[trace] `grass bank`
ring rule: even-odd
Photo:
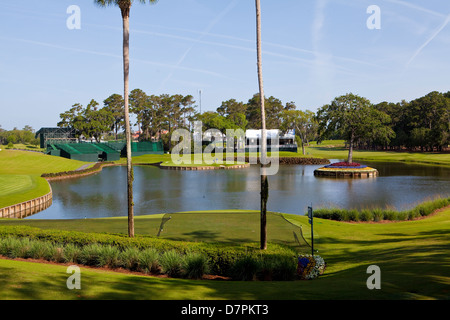
[[[47,194],[50,190],[49,186],[46,180],[40,177],[44,173],[51,173],[74,170],[79,168],[87,163],[84,162],[72,160],[59,157],[55,157],[33,152],[10,150],[4,150],[0,151],[0,208],[36,198]]]

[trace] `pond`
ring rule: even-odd
[[[378,169],[380,177],[365,179],[334,178],[314,177],[314,171],[320,165],[281,165],[277,175],[269,176],[269,191],[268,210],[271,211],[303,215],[311,204],[314,208],[325,207],[335,207],[353,209],[371,208],[375,207],[402,210],[411,208],[419,203],[439,196],[444,197],[450,196],[450,168],[446,167],[397,163],[371,162],[365,161],[364,164]],[[135,215],[207,210],[241,209],[260,210],[260,185],[259,166],[253,164],[250,168],[230,170],[182,171],[163,170],[153,166],[135,166],[134,171],[135,178],[134,189]],[[126,167],[105,167],[102,172],[87,177],[51,182],[53,193],[53,203],[49,208],[30,217],[27,219],[74,219],[127,216]]]

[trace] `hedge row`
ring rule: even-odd
[[[409,210],[399,211],[388,209],[364,209],[360,211],[355,209],[351,210],[335,208],[322,208],[314,211],[314,217],[333,220],[342,221],[367,222],[377,222],[385,220],[392,221],[405,221],[427,216],[439,209],[446,207],[450,205],[450,198],[439,198],[431,201],[427,201]]]
[[[53,173],[45,173],[41,175],[41,177],[46,178],[64,177],[66,176],[81,175],[83,174],[96,172],[101,170],[102,167],[107,164],[113,164],[113,162],[97,162],[95,165],[89,168],[82,170],[65,171],[61,172]]]
[[[26,226],[0,226],[0,238],[12,237],[23,238],[27,238],[31,240],[40,240],[62,245],[66,245],[70,244],[82,247],[95,244],[114,247],[123,250],[130,248],[142,250],[151,248],[161,253],[173,251],[183,254],[193,252],[204,255],[208,260],[211,273],[220,276],[231,276],[233,272],[233,267],[236,261],[246,258],[256,259],[263,262],[276,261],[293,261],[293,266],[295,270],[295,261],[297,254],[294,250],[288,247],[277,244],[269,243],[267,250],[260,251],[257,243],[251,243],[234,246],[222,243],[210,243],[198,242],[178,241],[156,238],[148,236],[138,236],[131,238],[124,235],[115,234],[87,233],[71,231],[51,230],[47,230]]]
[[[96,267],[122,268],[127,270],[155,274],[165,274],[171,277],[181,277],[195,279],[201,278],[208,273],[209,268],[207,259],[203,255],[195,253],[180,254],[174,251],[169,251],[161,253],[152,248],[141,250],[132,247],[121,250],[116,247],[108,245],[92,244],[81,247],[71,244],[58,244],[47,241],[23,237],[19,238],[10,236],[5,238],[0,238],[0,255],[5,256],[10,258],[39,259],[61,263],[72,263]]]

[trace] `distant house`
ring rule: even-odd
[[[142,133],[142,131],[135,131],[137,132],[133,132],[132,135],[132,140],[134,141],[138,141]]]
[[[270,151],[274,147],[278,147],[279,151],[288,151],[297,152],[297,145],[295,141],[295,135],[293,132],[289,132],[283,135],[280,134],[280,130],[276,129],[267,129],[266,132],[267,146],[267,150]],[[256,129],[251,129],[246,131],[246,138],[245,136],[246,144],[246,151],[254,151],[256,152],[259,148],[260,142],[262,135],[262,129],[254,130]],[[275,142],[278,138],[278,143]]]

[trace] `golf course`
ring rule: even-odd
[[[312,300],[412,300],[433,299],[446,300],[450,298],[450,207],[444,207],[427,216],[410,221],[348,222],[314,218],[314,249],[326,262],[325,272],[315,280],[265,281],[261,280],[241,281],[229,278],[223,280],[170,277],[129,271],[119,268],[81,266],[82,290],[69,290],[66,285],[68,267],[70,262],[2,256],[0,260],[0,285],[3,299],[76,300],[94,299],[161,300]],[[195,248],[205,246],[232,252],[257,251],[259,238],[259,212],[250,210],[213,210],[186,212],[139,216],[135,217],[136,241],[158,241],[158,246]],[[0,154],[0,208],[40,196],[48,192],[48,182],[40,176],[44,173],[72,171],[80,168],[87,163],[30,152],[2,150]],[[109,237],[107,241],[118,244],[127,239],[127,217],[70,220],[30,219],[0,219],[0,238],[16,237],[64,241],[67,245],[76,238],[91,239],[102,236]],[[286,248],[295,254],[311,254],[311,231],[307,216],[269,212],[267,220],[269,251],[277,254]],[[354,160],[372,160],[414,162],[426,165],[450,165],[448,154],[426,154],[354,151]],[[346,153],[343,147],[330,145],[312,146],[307,149],[307,157],[339,158]],[[368,266],[379,266],[381,273],[381,289],[371,291],[366,284],[369,277]],[[146,155],[132,159],[135,164],[170,162],[170,155]],[[123,164],[123,158],[115,164]]]

